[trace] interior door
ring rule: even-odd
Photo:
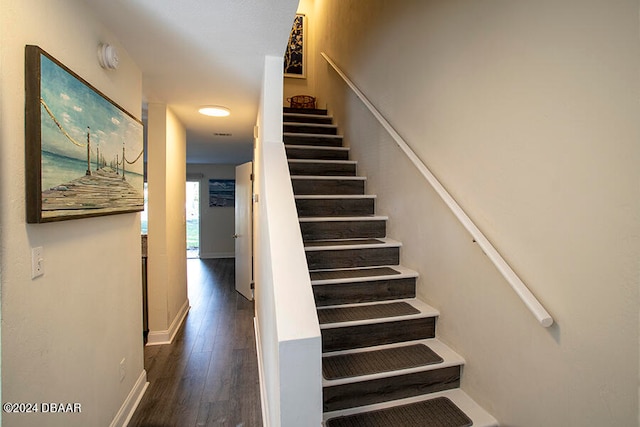
[[[253,281],[252,266],[252,175],[252,161],[236,167],[236,186],[235,209],[235,282],[236,290],[246,298],[253,301],[252,279]]]

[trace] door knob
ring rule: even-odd
[[[235,234],[234,233],[233,238],[236,239],[241,236],[237,234]]]

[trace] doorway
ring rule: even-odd
[[[199,258],[200,252],[200,181],[186,181],[186,244],[187,258]]]

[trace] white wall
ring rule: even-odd
[[[202,164],[187,164],[187,175],[197,175],[200,182],[200,258],[229,258],[235,256],[235,242],[233,238],[235,231],[235,207],[209,207],[208,185],[209,179],[235,179],[235,171],[236,165]]]
[[[164,104],[148,104],[148,295],[149,327],[148,344],[163,344],[171,341],[188,310],[186,263],[186,215],[185,210],[186,176],[186,130],[171,110]]]
[[[638,422],[638,269],[640,224],[638,98],[638,1],[486,2],[316,0],[317,47],[333,57],[427,164],[557,320],[552,329],[541,328],[470,238],[357,100],[325,65],[318,65],[318,92],[334,111],[362,172],[369,175],[368,191],[379,194],[379,213],[390,215],[389,236],[403,241],[402,262],[420,272],[419,296],[442,311],[437,334],[467,358],[462,387],[506,426],[636,426]]]
[[[2,398],[9,402],[78,402],[83,406],[80,414],[55,415],[47,414],[3,414],[3,425],[10,426],[107,426],[112,422],[138,380],[147,378],[143,366],[142,336],[140,220],[136,213],[34,225],[25,224],[24,44],[37,44],[138,118],[141,116],[141,73],[117,39],[87,8],[83,2],[74,0],[3,0],[0,12],[0,228],[0,265],[2,280]],[[118,47],[121,65],[117,71],[105,71],[99,67],[95,54],[99,42],[108,42]],[[31,281],[30,251],[33,246],[44,246],[44,276]],[[126,377],[120,382],[119,364],[125,358]]]
[[[258,121],[259,135],[256,142],[255,159],[255,191],[259,199],[254,205],[254,269],[258,351],[263,401],[264,422],[266,426],[280,427],[320,426],[322,409],[321,362],[321,338],[300,229],[291,225],[298,222],[282,137],[282,60],[280,56],[268,56],[265,60],[265,72]]]

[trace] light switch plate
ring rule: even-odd
[[[32,249],[32,279],[42,276],[44,273],[44,264],[43,251],[43,247],[36,247]]]

